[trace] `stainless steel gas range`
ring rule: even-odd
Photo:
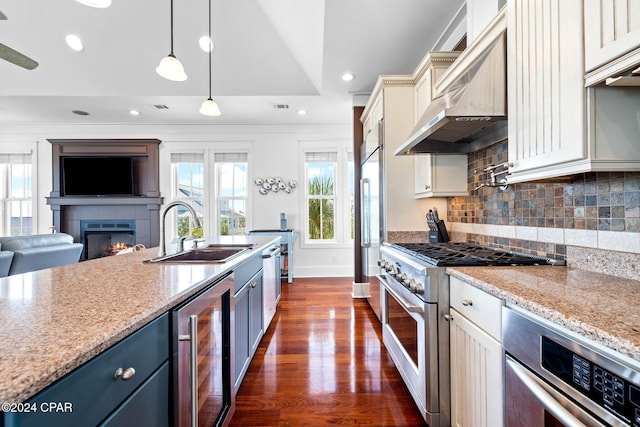
[[[450,402],[449,329],[447,321],[449,309],[449,279],[445,272],[445,266],[507,266],[563,264],[561,261],[493,249],[467,243],[423,243],[393,244],[385,243],[381,246],[378,264],[380,268],[381,300],[383,342],[429,427],[450,426]]]

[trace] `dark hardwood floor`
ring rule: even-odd
[[[424,422],[381,341],[380,324],[365,300],[351,298],[351,278],[295,279],[293,284],[282,283],[282,298],[278,310],[255,355],[236,397],[236,410],[231,422],[231,426],[318,426],[333,425],[404,426],[424,426]]]

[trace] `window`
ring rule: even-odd
[[[346,196],[349,204],[349,240],[353,240],[355,237],[355,212],[354,193],[355,195],[354,186],[355,185],[354,178],[354,159],[353,152],[349,151],[347,154],[348,161],[347,162],[347,173],[349,186],[348,187],[348,195]]]
[[[307,228],[306,233],[308,241],[329,242],[336,242],[336,186],[337,152],[307,152],[305,156],[306,206]]]
[[[172,180],[173,185],[172,192],[173,200],[183,201],[191,205],[196,212],[204,228],[204,215],[203,211],[204,207],[205,182],[204,173],[204,153],[172,153],[171,158]],[[196,237],[202,237],[204,229],[192,230],[192,222],[186,208],[178,205],[177,212],[174,216],[174,225],[178,236],[187,236],[192,235]]]
[[[216,189],[217,203],[218,208],[217,215],[219,223],[219,235],[242,235],[246,234],[247,192],[247,184],[248,180],[247,171],[247,153],[215,153],[215,160],[216,179],[217,185]]]
[[[0,235],[7,236],[31,235],[33,230],[32,181],[32,161],[31,154],[0,154],[0,193],[2,220]]]

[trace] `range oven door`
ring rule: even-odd
[[[505,396],[507,396],[505,407],[506,426],[511,427],[522,427],[537,426],[552,427],[603,426],[608,425],[602,423],[591,416],[588,412],[534,374],[508,355],[506,355],[505,377],[506,385]]]
[[[431,426],[439,426],[439,411],[437,341],[437,305],[425,303],[387,275],[379,275],[382,306],[382,329],[383,341],[389,353],[426,422]]]

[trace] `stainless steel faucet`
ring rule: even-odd
[[[159,245],[158,256],[166,256],[165,235],[165,219],[168,211],[172,208],[178,206],[182,206],[186,208],[189,212],[192,218],[192,223],[195,228],[200,228],[202,227],[200,222],[195,211],[192,206],[184,202],[180,201],[173,201],[165,206],[161,213],[160,222],[160,228]]]

